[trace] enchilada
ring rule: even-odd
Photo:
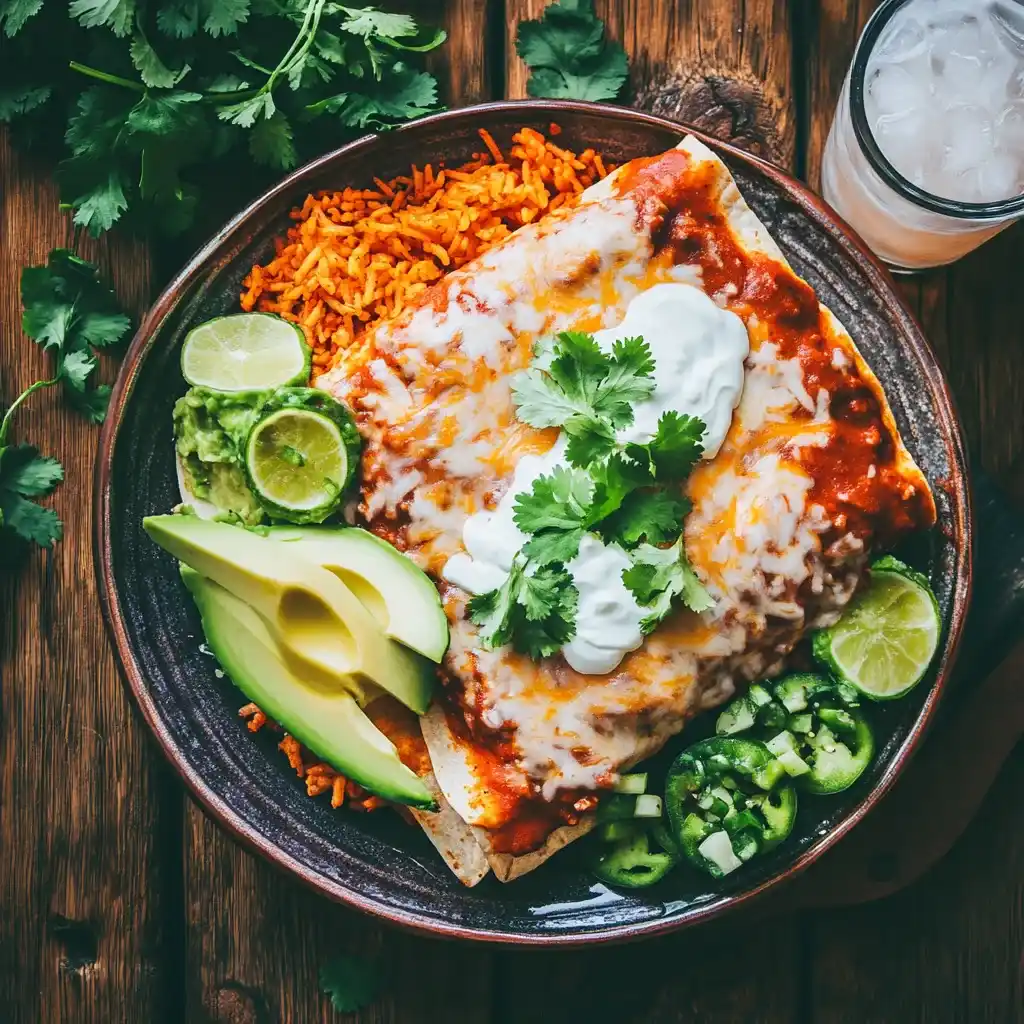
[[[404,551],[438,583],[451,628],[442,696],[421,723],[439,787],[503,881],[523,874],[591,826],[593,809],[622,771],[654,752],[693,715],[728,698],[738,684],[777,671],[806,630],[832,624],[860,584],[871,551],[934,522],[934,505],[926,482],[904,448],[879,386],[845,330],[796,275],[745,203],[721,160],[689,137],[676,150],[626,164],[587,193],[582,204],[525,226],[497,248],[441,280],[399,318],[381,325],[318,382],[353,408],[365,445],[360,513],[371,529]],[[662,382],[679,411],[729,412],[685,485],[692,509],[685,521],[685,554],[712,601],[703,613],[678,608],[650,634],[621,640],[611,667],[567,649],[537,661],[504,645],[490,650],[467,610],[488,537],[496,535],[525,460],[558,460],[559,431],[529,427],[515,415],[514,378],[531,365],[537,345],[557,331],[589,331],[611,343],[628,331],[654,295],[666,297],[646,312],[645,333],[669,362],[675,345],[693,356]],[[596,609],[588,636],[599,649],[603,633],[622,623]],[[620,595],[611,594],[612,613],[629,612]]]

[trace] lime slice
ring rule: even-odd
[[[348,450],[340,428],[329,417],[311,409],[284,408],[268,414],[253,427],[246,445],[246,468],[250,486],[260,503],[272,516],[298,523],[321,522],[337,508],[350,473]]]
[[[245,313],[212,319],[190,331],[185,340],[181,357],[182,372],[188,384],[229,392],[267,389],[295,383],[306,383],[310,374],[311,352],[300,327],[271,314]]]
[[[941,620],[937,602],[925,578],[894,558],[886,556],[872,566],[869,583],[851,602],[836,625],[816,634],[813,641],[813,655],[840,679],[846,680],[871,700],[890,700],[904,695],[922,679],[936,651],[941,631]]]

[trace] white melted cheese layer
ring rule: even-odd
[[[750,349],[746,327],[736,315],[717,306],[704,292],[688,284],[658,284],[632,299],[619,325],[595,333],[595,341],[609,353],[616,341],[641,335],[650,347],[655,364],[653,393],[635,406],[633,423],[619,432],[619,440],[643,443],[652,439],[662,414],[671,409],[701,418],[707,426],[704,458],[714,458],[724,441],[743,390],[744,362]],[[622,572],[632,563],[623,548],[587,533],[576,556],[567,566],[579,594],[575,637],[561,649],[566,662],[578,673],[597,676],[613,671],[627,653],[638,648],[645,640],[640,624],[646,613],[622,582]],[[476,595],[500,587],[509,576],[514,558],[528,538],[514,523],[514,508],[519,496],[530,491],[536,478],[567,465],[564,434],[544,456],[523,456],[516,465],[513,481],[494,511],[481,511],[467,518],[463,531],[464,552],[452,556],[443,567],[444,580]]]

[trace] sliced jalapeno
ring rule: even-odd
[[[874,753],[874,741],[871,729],[858,706],[857,692],[851,687],[814,673],[798,673],[784,677],[769,686],[755,683],[747,694],[728,705],[719,717],[716,732],[733,736],[739,730],[763,740],[780,765],[793,778],[800,789],[818,795],[837,793],[851,786],[869,765]],[[772,694],[770,703],[765,701],[764,693]]]
[[[671,830],[687,860],[717,878],[729,874],[747,860],[781,842],[792,830],[797,804],[796,794],[782,767],[765,744],[752,739],[728,736],[714,737],[696,744],[679,755],[669,771],[666,787],[666,806]]]
[[[669,852],[651,852],[647,832],[640,830],[634,835],[612,845],[599,845],[594,848],[596,855],[591,864],[591,870],[601,881],[613,886],[629,888],[640,888],[655,884],[662,879],[674,865],[675,859]]]

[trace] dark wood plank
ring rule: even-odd
[[[669,3],[658,0],[600,0],[594,5],[612,37],[621,41],[630,55],[635,106],[691,123],[785,166],[792,166],[795,154],[796,115],[791,86],[791,39],[788,4],[781,0],[747,0],[743,3],[685,0]],[[517,20],[537,17],[546,5],[545,0],[508,0],[508,96],[526,96],[527,67],[515,56],[514,42]]]
[[[510,1024],[522,1020],[585,1020],[667,1024],[671,1022],[791,1022],[798,1018],[800,1002],[801,950],[797,920],[725,925],[712,936],[681,935],[619,949],[543,954],[544,986],[523,986],[515,1000],[496,1005],[494,1024]],[[786,3],[662,3],[657,0],[598,1],[595,5],[614,38],[622,40],[630,56],[637,106],[684,120],[790,167],[795,157],[796,115],[790,83],[791,52]],[[543,0],[508,0],[508,95],[524,96],[527,70],[514,52],[515,25],[520,18],[537,17],[545,5]],[[496,977],[526,976],[538,970],[538,953],[502,953],[497,956]]]
[[[16,414],[12,440],[27,439],[63,462],[66,478],[52,502],[65,523],[65,539],[48,555],[36,552],[18,574],[0,576],[0,889],[0,1015],[6,1022],[160,1020],[175,1005],[165,997],[170,965],[163,924],[168,880],[159,860],[161,832],[178,810],[176,790],[168,797],[157,760],[142,726],[132,718],[103,628],[92,568],[91,475],[99,431],[65,408],[55,391],[38,394]],[[69,221],[58,212],[56,191],[39,169],[16,157],[0,137],[0,406],[5,406],[25,386],[48,373],[48,359],[21,332],[17,281],[22,265],[43,262],[50,247],[71,242]],[[120,294],[138,309],[148,289],[148,263],[140,246],[113,239],[100,246],[86,242],[80,251],[114,272]]]
[[[1023,1019],[1020,956],[1024,941],[1022,870],[1024,827],[1011,796],[1020,786],[1024,752],[1019,746],[985,803],[983,811],[948,857],[916,884],[889,899],[848,911],[813,914],[808,947],[814,954],[809,1004],[814,1021],[1007,1021]],[[917,314],[949,378],[972,450],[988,470],[998,473],[1008,468],[1024,449],[1024,354],[1014,327],[1024,308],[1013,268],[1022,258],[1024,235],[1019,228],[1009,231],[954,266],[899,283],[902,291]],[[860,29],[876,4],[870,0],[825,0],[811,9],[805,29],[809,115],[806,163],[811,184],[818,184],[821,154],[839,93]]]
[[[186,1020],[235,1024],[331,1021],[339,1019],[318,987],[318,970],[338,952],[375,956],[388,965],[396,981],[377,1004],[345,1019],[363,1022],[401,1021],[405,1024],[445,1021],[454,1024],[484,1024],[489,1018],[491,1002],[491,953],[487,948],[445,943],[403,933],[311,894],[235,844],[189,802],[187,806],[184,839],[186,912]],[[431,56],[431,69],[440,79],[443,97],[451,106],[491,99],[490,77],[495,73],[484,44],[487,13],[496,14],[495,0],[422,0],[408,5],[422,20],[442,25],[450,35],[442,50]],[[416,984],[400,984],[406,977]]]

